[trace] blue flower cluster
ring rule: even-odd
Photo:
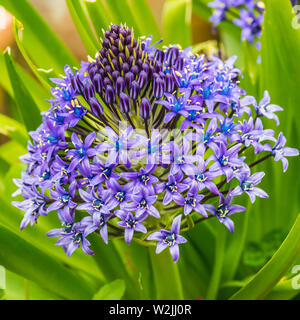
[[[231,215],[246,209],[232,202],[243,193],[247,194],[253,203],[256,197],[267,198],[267,194],[257,186],[264,176],[265,172],[253,172],[253,167],[269,158],[282,161],[284,170],[289,166],[286,157],[298,155],[298,150],[286,147],[286,140],[281,132],[277,140],[273,130],[263,128],[263,118],[279,120],[275,112],[283,110],[278,106],[271,104],[267,90],[259,103],[239,87],[240,71],[234,67],[235,57],[223,61],[215,57],[193,55],[189,50],[173,45],[159,49],[151,44],[152,38],[135,39],[133,32],[124,25],[111,25],[109,30],[105,31],[101,49],[93,60],[82,63],[80,70],[65,66],[65,76],[59,79],[50,79],[57,85],[52,90],[51,108],[43,114],[42,125],[34,132],[30,132],[31,139],[28,144],[28,153],[20,159],[28,166],[20,179],[14,179],[19,188],[14,195],[21,195],[24,200],[12,203],[26,213],[20,225],[22,229],[37,222],[39,217],[57,213],[62,226],[47,233],[50,237],[59,237],[58,243],[69,256],[80,246],[86,254],[93,254],[87,236],[94,232],[99,233],[106,244],[110,237],[124,237],[128,245],[133,239],[141,243],[151,240],[158,241],[156,253],[169,248],[174,261],[179,259],[179,244],[186,242],[180,231],[189,229],[188,218],[197,223],[213,215],[233,233],[234,227]],[[236,184],[234,188],[228,188],[228,182]],[[247,159],[254,156],[258,158],[253,162]]]
[[[210,20],[215,27],[225,20],[230,21],[242,29],[241,35],[241,39],[247,41],[252,44],[254,43],[259,51],[260,45],[259,39],[261,35],[262,31],[262,26],[264,18],[265,4],[260,0],[214,0],[208,3],[209,7],[213,8],[213,13]],[[292,7],[298,4],[298,0],[291,0]]]
[[[262,25],[264,17],[264,3],[259,0],[214,0],[207,5],[214,9],[212,16],[210,17],[210,21],[216,26],[221,22],[225,20],[231,21],[242,29],[241,38],[251,43],[256,43],[256,47],[259,49],[260,45],[259,40],[262,30]]]

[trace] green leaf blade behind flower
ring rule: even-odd
[[[96,53],[99,49],[100,44],[97,40],[93,31],[91,27],[90,28],[89,18],[82,1],[76,0],[66,0],[67,5],[70,13],[79,35],[89,55],[94,58]]]
[[[4,227],[0,225],[0,264],[11,271],[37,283],[42,287],[47,289],[56,294],[67,299],[88,299],[92,297],[93,291],[80,276],[64,266],[48,255],[36,247],[35,247]]]
[[[271,98],[271,104],[275,104],[280,106],[285,110],[277,113],[280,120],[280,124],[277,128],[274,120],[263,119],[264,125],[275,130],[275,138],[282,131],[287,140],[286,146],[291,147],[299,147],[300,139],[300,132],[298,124],[299,114],[299,102],[300,98],[299,81],[300,67],[299,63],[300,51],[300,29],[294,29],[292,23],[296,17],[292,12],[292,7],[290,1],[270,0],[265,1],[266,9],[261,40],[261,61],[259,77],[260,83],[260,99],[262,98],[265,90],[268,90]],[[299,157],[289,158],[289,167],[286,173],[282,174],[282,165],[281,161],[275,162],[268,166],[261,165],[259,169],[266,169],[267,174],[263,181],[263,187],[270,196],[267,203],[261,204],[256,215],[260,215],[261,225],[264,233],[270,232],[271,228],[284,230],[287,233],[299,209],[300,204],[299,197],[300,183],[299,179],[295,179],[295,174],[299,173]],[[253,218],[250,223],[252,224]]]
[[[34,130],[41,124],[41,118],[40,111],[18,74],[17,74],[14,62],[8,50],[4,55],[4,58],[8,73],[11,84],[14,94],[18,110],[19,113],[27,130],[29,131]]]
[[[31,76],[27,71],[17,63],[15,65],[17,72],[25,85],[27,89],[31,94],[34,100],[38,106],[41,111],[49,108],[49,104],[45,100],[50,96],[47,92],[44,87],[39,84],[36,79]],[[13,89],[10,82],[6,66],[4,58],[4,54],[0,51],[0,71],[1,69],[0,78],[0,84],[9,95],[14,99],[14,94]],[[11,105],[8,106],[11,107]]]
[[[84,0],[84,4],[89,15],[89,17],[92,23],[97,36],[100,37],[102,34],[101,30],[103,29],[106,30],[112,21],[111,16],[110,18],[110,13],[103,4],[102,1],[96,0],[98,1],[92,1]]]
[[[154,40],[156,41],[160,39],[161,35],[161,33],[154,17],[151,9],[147,0],[131,0],[133,14],[141,32],[143,36],[147,36],[152,35]]]
[[[191,24],[192,4],[192,0],[166,0],[163,11],[163,31],[164,43],[167,44],[172,43],[176,44],[180,44],[184,48],[190,46],[192,43]]]
[[[161,300],[168,299],[176,300],[180,300],[184,299],[182,285],[178,267],[173,261],[170,253],[168,248],[159,254],[156,254],[154,248],[149,248],[151,259],[152,267],[154,278],[154,282],[156,293],[155,299]]]
[[[100,288],[100,290],[93,296],[93,300],[121,300],[125,292],[125,281],[120,279],[118,279],[114,281],[107,284]]]
[[[286,273],[293,264],[296,259],[300,256],[300,214],[299,214],[293,226],[285,240],[277,251],[270,260],[247,284],[231,297],[232,300],[252,300],[263,299],[279,281]]]
[[[23,39],[22,40],[24,47],[31,58],[39,68],[46,69],[44,70],[54,69],[56,74],[59,74],[63,72],[65,64],[74,65],[78,63],[76,59],[73,55],[47,24],[45,21],[33,7],[28,0],[0,0],[0,4],[20,21],[21,21],[24,27]]]

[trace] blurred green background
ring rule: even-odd
[[[227,22],[222,23],[214,34],[208,19],[212,12],[207,6],[208,0],[99,0],[95,1],[79,0],[0,0],[0,58],[0,266],[0,298],[5,299],[242,299],[300,299],[300,291],[291,285],[297,283],[297,275],[293,267],[300,264],[300,219],[296,217],[300,211],[300,194],[299,181],[300,163],[298,158],[291,159],[288,171],[284,174],[280,163],[265,163],[258,168],[267,172],[261,187],[270,195],[270,199],[257,199],[253,206],[244,196],[243,203],[248,208],[246,213],[239,213],[233,217],[236,227],[235,233],[231,234],[214,219],[203,222],[184,235],[189,242],[181,248],[181,259],[174,265],[167,251],[156,256],[153,248],[142,247],[133,242],[131,246],[114,240],[107,247],[98,236],[91,239],[96,256],[87,256],[78,250],[69,259],[60,248],[55,246],[55,239],[47,238],[45,233],[59,224],[53,215],[39,221],[38,225],[20,232],[19,227],[23,213],[11,206],[11,194],[17,189],[11,179],[20,176],[22,169],[18,156],[26,153],[27,131],[40,121],[39,111],[47,110],[51,83],[47,78],[60,76],[66,63],[76,66],[89,55],[93,57],[99,48],[101,28],[106,28],[111,23],[125,23],[134,29],[136,35],[153,35],[155,42],[163,36],[164,44],[178,43],[185,47],[192,45],[194,52],[214,52],[219,42],[227,56],[238,55],[237,64],[244,76],[240,86],[260,101],[265,90],[269,90],[272,102],[283,107],[285,111],[280,114],[280,128],[275,127],[274,121],[265,121],[266,125],[278,132],[283,131],[287,138],[289,146],[299,148],[300,134],[299,121],[300,31],[292,28],[293,13],[290,0],[265,0],[266,12],[260,53],[247,43],[241,43],[239,28]],[[256,63],[257,55],[261,54],[261,65]],[[12,50],[5,50],[8,45]]]

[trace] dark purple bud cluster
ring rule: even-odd
[[[106,104],[110,105],[116,116],[119,115],[117,108],[123,113],[129,113],[132,109],[137,110],[142,98],[146,97],[149,101],[154,98],[161,98],[165,92],[172,92],[175,87],[175,81],[171,74],[164,74],[164,54],[163,50],[158,57],[149,55],[142,41],[134,38],[133,31],[124,25],[112,25],[109,30],[105,31],[101,49],[96,56],[96,61],[91,63],[88,67],[88,73],[92,84],[84,85],[84,96],[87,100],[94,96],[94,90]],[[179,49],[174,47],[168,51],[166,55],[170,62],[167,66],[174,65],[174,60],[178,60],[179,53]],[[80,88],[80,82],[74,85],[74,90]]]

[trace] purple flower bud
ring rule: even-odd
[[[158,99],[162,97],[164,93],[164,81],[160,78],[158,77],[154,79],[153,84],[153,96]]]
[[[118,58],[119,62],[121,59],[124,63],[126,61],[126,57],[124,53],[122,52],[118,54]]]
[[[138,83],[136,82],[138,81],[133,81],[130,88],[130,98],[133,100],[137,99],[139,95],[140,91],[140,88]]]
[[[102,43],[102,46],[105,48],[109,49],[111,45],[110,40],[109,40],[106,38],[105,38]]]
[[[112,82],[110,78],[109,77],[105,77],[103,82],[105,87],[110,86],[112,86]]]
[[[97,93],[100,93],[102,91],[103,87],[103,80],[100,74],[98,73],[94,76],[93,81],[94,87]]]
[[[135,65],[131,67],[131,71],[136,77],[139,73],[139,71],[140,71],[138,66],[136,65]]]
[[[107,58],[103,58],[102,63],[104,66],[108,65],[109,62]]]
[[[94,88],[92,84],[91,83],[87,83],[84,87],[84,95],[86,100],[88,100],[96,95],[94,93]]]
[[[124,91],[125,87],[125,81],[123,77],[119,76],[116,81],[115,89],[117,94],[119,95],[120,93]]]
[[[116,70],[112,72],[112,77],[115,82],[120,75],[120,72]]]
[[[131,35],[128,35],[126,38],[126,44],[131,44],[131,37],[132,39]]]
[[[175,83],[174,79],[171,74],[166,74],[164,82],[165,86],[164,84],[164,90],[167,92],[172,93],[174,91],[175,87]]]
[[[123,38],[127,37],[127,33],[126,29],[122,28],[119,29],[119,34],[123,36]]]
[[[137,45],[137,40],[135,39],[133,39],[133,45],[131,46],[136,47]]]
[[[183,70],[184,63],[184,59],[182,57],[178,57],[175,63],[175,68],[180,71]]]
[[[91,108],[92,113],[98,117],[103,114],[103,108],[101,104],[100,103],[97,98],[93,97],[90,99],[89,100],[89,104]]]
[[[100,68],[98,72],[101,76],[103,80],[105,77],[105,72],[101,67],[101,70]]]
[[[164,53],[162,50],[158,49],[156,52],[155,56],[155,60],[161,63],[163,63],[165,54]]]
[[[113,70],[112,69],[110,65],[106,65],[105,67],[105,71],[110,74],[111,74]]]
[[[77,79],[76,78],[78,77],[74,76],[71,78],[71,85],[73,89],[76,93],[80,93],[80,89],[78,85]]]
[[[109,38],[111,33],[109,30],[106,30],[104,36],[106,37],[104,38]]]
[[[132,83],[134,80],[134,76],[132,72],[128,72],[129,73],[126,73],[125,77],[125,81],[126,87],[129,89],[130,88]]]
[[[110,34],[109,40],[110,39],[112,38],[114,40],[118,39],[118,35],[116,33],[113,32],[111,33]]]
[[[111,104],[115,102],[115,95],[113,87],[110,85],[108,85],[105,90],[105,102],[109,104]]]
[[[167,63],[171,66],[174,65],[174,64],[177,59],[179,55],[179,51],[178,48],[174,47],[170,47],[172,48],[169,48],[166,54],[166,59]]]
[[[135,60],[134,56],[130,55],[127,61],[130,66],[134,65],[133,64],[133,60],[134,62]]]
[[[105,48],[101,48],[99,52],[99,53],[101,57],[105,57],[106,52]],[[98,59],[97,58],[97,60],[98,60]]]
[[[117,47],[113,45],[112,45],[110,49],[111,49],[112,53],[116,56],[119,54],[119,51]]]
[[[114,57],[111,62],[114,67],[115,70],[119,70],[119,66],[118,62]]]
[[[143,119],[148,119],[150,118],[151,106],[151,105],[148,99],[146,98],[142,98],[140,105],[140,114]]]
[[[84,86],[78,75],[77,76],[76,74],[75,79],[76,84],[74,84],[80,93],[83,92],[84,88]]]
[[[98,70],[97,66],[93,66],[93,67],[89,69],[89,73],[90,79],[93,79]]]
[[[130,99],[129,99],[128,95],[122,92],[120,94],[120,108],[123,113],[128,113],[130,111],[131,107]]]
[[[138,83],[140,88],[142,89],[146,84],[148,80],[148,75],[145,71],[141,71],[138,79]]]
[[[142,68],[148,75],[150,70],[149,63],[145,63],[145,61],[142,65]]]
[[[129,72],[130,68],[129,64],[127,62],[126,61],[124,64],[123,62],[122,69],[125,74],[128,72]]]
[[[111,31],[117,33],[118,33],[119,29],[119,26],[114,24],[112,24],[111,27]]]
[[[140,58],[139,58],[136,63],[137,66],[139,66],[139,68],[142,68],[143,62],[144,61]]]

